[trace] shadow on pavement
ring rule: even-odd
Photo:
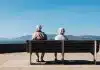
[[[55,61],[57,62],[53,61],[48,61],[35,63],[31,63],[31,65],[96,65],[100,65],[100,62],[97,61],[96,64],[94,62],[94,61],[81,60],[64,60],[63,62],[60,60]]]

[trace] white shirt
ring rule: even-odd
[[[68,40],[66,39],[68,38],[63,35],[57,35],[55,38],[55,40]]]

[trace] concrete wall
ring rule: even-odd
[[[0,44],[0,53],[4,53],[15,52],[26,52],[26,45],[24,44]]]

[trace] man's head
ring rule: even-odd
[[[58,30],[58,34],[64,35],[65,31],[65,29],[63,28],[59,28]]]
[[[36,31],[41,31],[42,27],[41,25],[37,25],[36,27]]]

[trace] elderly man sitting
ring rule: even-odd
[[[35,40],[47,40],[47,35],[43,32],[42,31],[42,26],[41,25],[37,25],[36,27],[36,31],[32,34],[32,39]],[[45,53],[43,52],[42,51],[41,58],[42,63],[44,61],[43,58]],[[37,51],[36,54],[36,55],[38,59],[37,58],[37,62],[39,62],[39,55]]]
[[[64,35],[65,31],[65,29],[63,28],[59,28],[58,30],[58,34],[55,38],[55,40],[68,40],[68,38]],[[57,61],[57,53],[55,53],[55,61]],[[62,60],[63,60],[63,59],[62,58]]]

